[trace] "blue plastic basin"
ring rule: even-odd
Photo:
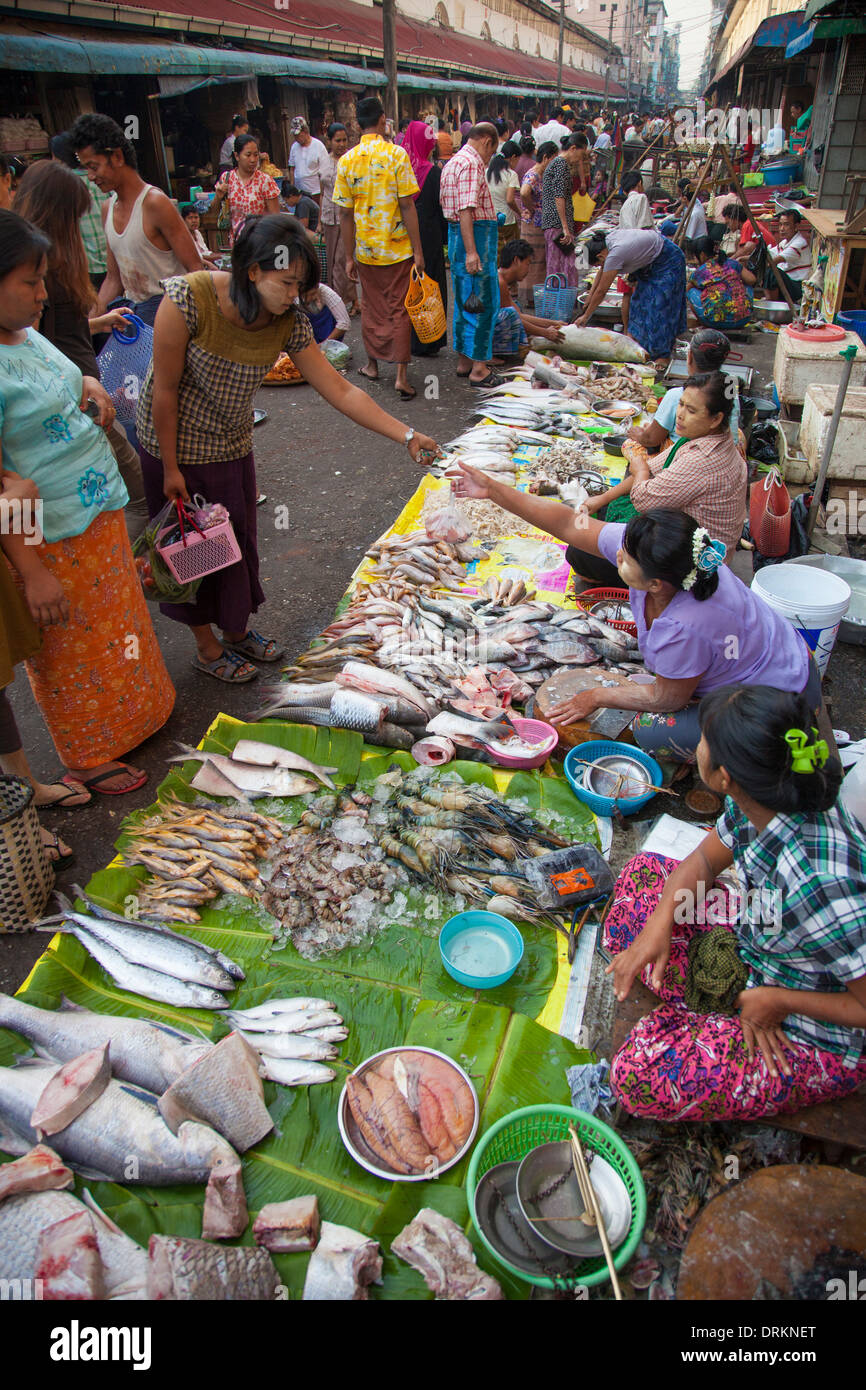
[[[524,946],[522,935],[513,923],[501,915],[483,910],[468,910],[453,916],[441,928],[439,939],[440,956],[445,969],[456,981],[471,989],[490,989],[504,984],[515,972],[523,956]]]

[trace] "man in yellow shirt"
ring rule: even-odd
[[[357,103],[357,118],[362,132],[360,143],[339,159],[332,201],[341,208],[341,231],[346,253],[346,271],[351,280],[361,282],[361,327],[368,363],[358,371],[369,380],[378,380],[378,360],[397,362],[396,389],[404,400],[416,396],[406,374],[411,355],[411,324],[403,303],[409,288],[412,264],[422,274],[424,263],[414,198],[420,191],[407,152],[385,139],[386,116],[379,98],[369,97]]]

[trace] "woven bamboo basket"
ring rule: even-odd
[[[24,932],[41,916],[54,885],[54,871],[41,841],[39,821],[33,803],[34,791],[28,782],[12,776],[0,776],[0,933]]]

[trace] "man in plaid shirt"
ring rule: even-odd
[[[67,131],[53,137],[50,142],[51,157],[64,164],[86,183],[90,197],[89,207],[80,219],[79,225],[85,249],[89,273],[95,289],[99,289],[107,272],[106,240],[101,211],[102,204],[108,201],[108,196],[91,184],[85,171],[78,163],[73,143]]]
[[[448,222],[448,249],[455,300],[453,319],[454,346],[458,356],[457,374],[475,385],[494,385],[495,375],[487,364],[492,355],[494,325],[499,306],[499,290],[497,268],[498,224],[485,172],[488,163],[498,148],[499,138],[495,125],[483,121],[469,130],[460,149],[443,168],[440,189],[440,198],[443,214]],[[468,300],[472,307],[465,309]]]

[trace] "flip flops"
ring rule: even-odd
[[[67,847],[66,852],[62,850],[59,836],[40,827],[43,848],[46,852],[49,861],[53,866],[56,872],[61,872],[71,867],[75,857],[74,852]]]
[[[89,794],[86,801],[77,801],[73,799],[81,795],[80,788],[85,785],[78,779],[68,773],[49,785],[52,788],[63,785],[65,794],[49,802],[37,806],[37,810],[72,809],[82,809],[93,800]]]
[[[103,772],[92,778],[82,779],[87,789],[104,796],[118,796],[125,795],[143,787],[148,779],[148,772],[142,772],[130,782],[119,788],[110,788],[102,786],[101,784],[119,776],[125,771],[131,774],[131,770],[126,765],[121,763],[117,768]]]

